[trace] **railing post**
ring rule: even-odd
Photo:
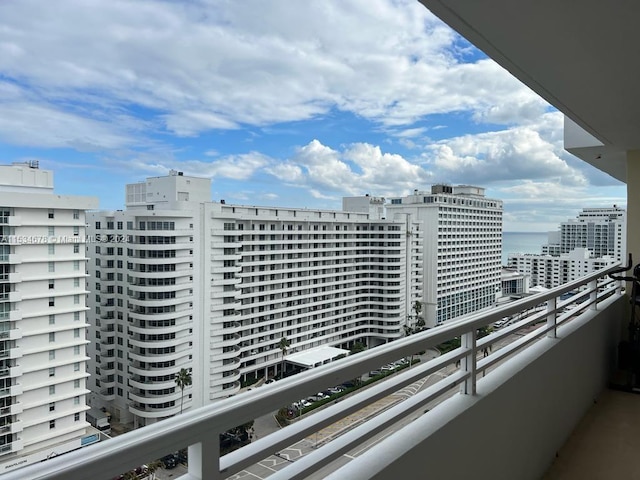
[[[215,434],[202,438],[200,443],[195,444],[188,446],[188,470],[189,478],[196,480],[219,480],[223,477],[220,473],[220,460],[219,435]]]
[[[590,300],[589,309],[592,310],[597,310],[597,293],[598,295],[597,279],[595,279],[588,283],[588,287],[591,291],[590,296]]]
[[[470,331],[465,333],[461,337],[461,348],[466,351],[467,355],[461,359],[461,367],[462,371],[469,373],[469,377],[461,384],[461,393],[468,395],[476,395],[477,363],[477,352],[476,348],[477,332],[475,328]]]
[[[557,338],[557,322],[556,324],[557,316],[556,310],[557,302],[557,297],[553,297],[547,300],[547,327],[551,328],[548,332],[546,337],[553,338]]]

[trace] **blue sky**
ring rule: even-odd
[[[212,178],[212,199],[230,203],[334,209],[340,208],[342,196],[365,194],[397,196],[441,182],[485,186],[488,195],[505,201],[504,231],[549,231],[584,207],[625,205],[625,186],[564,152],[562,140],[562,115],[443,24],[416,1],[402,0],[268,0],[188,1],[59,0],[52,2],[23,0],[19,2],[0,2],[0,147],[2,163],[39,159],[41,167],[54,170],[57,193],[99,196],[101,209],[123,208],[125,184],[168,173],[170,169]]]

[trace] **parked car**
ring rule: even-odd
[[[266,385],[271,384],[276,382],[276,380],[272,378],[265,381],[265,383]]]
[[[381,370],[373,370],[369,372],[369,376],[372,377],[376,376],[381,374]]]
[[[510,321],[509,317],[505,317],[500,320],[493,323],[493,326],[496,328],[500,328],[505,325]]]
[[[187,449],[183,449],[183,450],[178,451],[175,455],[177,459],[178,463],[188,464],[188,453]]]
[[[174,454],[170,454],[163,457],[162,456],[161,462],[162,462],[165,469],[172,469],[176,467],[178,463],[176,458]]]
[[[334,386],[336,387],[331,387],[327,390],[332,394],[334,394],[339,393],[345,390],[345,388],[341,386]]]

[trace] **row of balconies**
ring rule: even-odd
[[[0,398],[12,397],[23,394],[23,387],[21,384],[17,384],[9,387],[1,388],[0,391]]]

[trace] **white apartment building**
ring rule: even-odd
[[[595,257],[611,256],[625,264],[626,258],[626,210],[615,205],[611,208],[585,208],[578,215],[576,219],[572,219],[562,222],[557,236],[550,237],[549,244],[542,246],[542,253],[553,255],[568,253],[575,249],[584,248],[589,249]]]
[[[388,217],[402,212],[410,216],[409,224],[416,225],[413,230],[408,230],[407,235],[418,240],[423,245],[422,281],[422,292],[426,325],[431,327],[460,316],[493,306],[501,290],[502,201],[485,197],[484,188],[464,185],[455,186],[434,185],[430,192],[415,191],[411,196],[392,198],[386,209]]]
[[[54,195],[52,171],[39,170],[36,162],[0,166],[0,473],[65,453],[99,440],[85,421],[87,406],[86,330],[85,281],[85,209],[97,208],[97,198]]]
[[[531,287],[540,286],[547,288],[554,288],[612,264],[618,260],[612,256],[596,257],[587,249],[579,248],[573,250],[569,253],[564,253],[559,256],[554,256],[542,254],[509,254],[508,261],[508,267],[530,276]]]
[[[529,293],[529,275],[518,271],[515,269],[503,268],[501,274],[501,285],[502,283],[501,291],[502,297],[506,298],[515,297],[521,297]]]
[[[391,221],[373,217],[366,213],[229,205],[210,201],[210,180],[171,172],[170,176],[149,178],[144,182],[127,185],[126,211],[95,212],[89,215],[89,229],[98,242],[89,245],[91,290],[96,290],[89,296],[91,339],[92,407],[107,407],[116,420],[142,426],[180,412],[182,395],[173,378],[181,368],[192,369],[193,385],[184,390],[184,409],[196,407],[238,392],[244,380],[279,375],[283,357],[279,344],[284,337],[289,341],[288,355],[329,346],[348,348],[358,341],[372,346],[401,336],[406,319],[407,285],[407,215]]]

